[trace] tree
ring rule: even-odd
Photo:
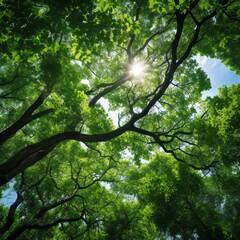
[[[239,75],[239,62],[237,58],[237,54],[232,46],[239,44],[240,39],[237,33],[240,19],[239,18],[239,3],[232,4],[227,0],[223,6],[222,11],[216,19],[212,19],[207,27],[204,27],[203,31],[206,37],[206,41],[201,41],[198,46],[198,50],[199,50],[201,54],[220,59],[224,64],[231,68],[231,70],[236,71]],[[215,38],[212,37],[212,31],[216,32],[215,33]]]
[[[39,1],[14,2],[7,0],[3,0],[0,5],[3,9],[1,25],[1,66],[0,72],[1,123],[0,143],[1,147],[0,183],[6,190],[11,180],[17,193],[17,198],[9,210],[2,228],[6,238],[19,235],[25,237],[27,230],[32,229],[33,234],[37,234],[34,229],[50,229],[47,234],[67,236],[75,239],[86,230],[94,238],[99,239],[100,235],[94,235],[95,230],[102,230],[102,212],[98,209],[107,208],[102,202],[113,204],[115,198],[113,193],[99,182],[111,182],[121,180],[123,172],[120,167],[126,155],[136,163],[149,159],[152,153],[160,149],[170,154],[177,160],[197,170],[211,168],[218,162],[214,159],[203,159],[195,153],[196,146],[191,123],[195,113],[194,104],[199,101],[202,91],[210,87],[209,80],[206,75],[191,58],[196,44],[204,40],[202,28],[225,11],[237,9],[237,1],[228,1],[228,5],[220,1],[195,0],[189,1],[109,1],[105,0],[93,1]],[[109,103],[109,110],[118,110],[118,125],[113,123],[103,102]],[[80,226],[76,234],[70,235],[75,226]],[[103,193],[104,199],[100,200]],[[88,217],[87,211],[91,212]]]
[[[239,222],[239,164],[229,162],[228,159],[222,158],[222,162],[215,167],[208,171],[198,172],[180,162],[178,162],[171,156],[162,153],[158,153],[152,157],[149,163],[142,164],[141,167],[131,166],[125,174],[125,181],[120,184],[114,184],[116,192],[135,199],[135,201],[142,205],[142,209],[148,208],[151,213],[150,217],[147,222],[156,226],[159,232],[163,235],[177,239],[237,239],[239,235],[239,230],[235,223]],[[227,91],[233,93],[236,86]],[[219,126],[215,115],[215,122],[211,122]],[[219,146],[220,150],[224,150],[225,146]],[[238,93],[237,94],[232,96],[240,97]],[[228,98],[225,94],[223,98]],[[205,144],[211,148],[213,146]],[[228,161],[226,166],[224,161]],[[231,169],[228,164],[232,164]],[[231,148],[235,149],[234,144]],[[231,100],[228,104],[232,104]],[[214,100],[219,97],[215,97]],[[213,154],[209,151],[208,153]]]
[[[239,232],[238,227],[236,227],[235,222],[239,221],[239,199],[238,195],[239,181],[239,141],[240,137],[239,132],[239,96],[240,85],[238,84],[227,88],[226,85],[219,90],[219,95],[211,98],[206,99],[202,107],[205,114],[201,117],[205,120],[203,121],[196,119],[194,126],[200,126],[195,128],[198,137],[205,152],[212,157],[219,159],[219,163],[217,165],[211,172],[211,177],[212,191],[219,192],[222,206],[218,208],[223,217],[222,227],[234,239],[238,239]],[[203,137],[200,128],[202,127],[209,130]]]
[[[48,158],[46,162],[37,164],[26,172],[22,173],[15,187],[17,194],[17,198],[10,208],[5,223],[1,229],[1,234],[6,233],[9,229],[13,229],[9,235],[3,235],[8,239],[13,239],[22,234],[22,239],[30,236],[40,238],[35,230],[25,235],[25,230],[45,229],[46,234],[41,234],[42,240],[48,236],[54,236],[55,232],[51,227],[55,226],[59,228],[61,235],[74,236],[81,236],[101,220],[102,208],[106,208],[115,199],[99,182],[110,182],[116,180],[116,175],[113,170],[115,163],[107,157],[104,162],[99,162],[99,158],[98,153],[93,153],[86,150],[82,152],[75,143],[62,146]],[[74,231],[74,225],[77,221],[82,223],[77,227]],[[68,154],[71,154],[71,159],[67,159]],[[85,155],[79,159],[78,155]],[[92,160],[89,160],[90,154]]]

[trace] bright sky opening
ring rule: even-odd
[[[136,78],[140,79],[144,79],[145,75],[146,77],[147,70],[147,66],[144,62],[140,61],[137,61],[135,62],[130,65],[130,69],[129,71],[130,75]]]

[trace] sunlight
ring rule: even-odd
[[[145,75],[146,77],[147,66],[144,62],[140,61],[136,61],[130,65],[129,69],[130,69],[129,71],[130,75],[136,78],[140,79],[144,79]]]

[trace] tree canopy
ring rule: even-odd
[[[236,0],[129,0],[118,1],[100,0],[65,1],[59,0],[19,1],[1,0],[0,63],[0,122],[0,196],[4,199],[0,206],[0,236],[4,239],[165,239],[237,239],[240,233],[237,225],[240,216],[239,187],[239,153],[240,85],[222,88],[217,96],[202,101],[201,92],[210,88],[210,80],[194,59],[197,54],[218,58],[239,74],[238,49],[232,46],[239,46],[240,3]],[[17,195],[8,206],[4,196],[10,192]]]

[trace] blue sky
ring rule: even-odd
[[[197,56],[196,59],[200,67],[206,72],[210,79],[212,88],[210,90],[206,91],[203,93],[203,97],[217,95],[218,93],[218,88],[219,88],[224,85],[229,86],[233,84],[239,84],[240,82],[240,76],[236,75],[236,73],[232,71],[221,62],[221,60],[208,58],[204,56]]]

